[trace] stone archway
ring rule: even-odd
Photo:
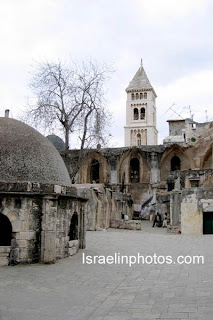
[[[171,171],[174,171],[181,170],[181,161],[179,157],[175,155],[174,155],[171,160]]]
[[[93,159],[91,163],[91,183],[100,183],[100,164],[98,160],[94,159]]]
[[[78,218],[78,214],[75,212],[72,216],[70,225],[69,236],[69,241],[76,240],[80,239],[79,238],[79,227]]]
[[[140,182],[140,163],[138,159],[136,158],[132,158],[130,162],[130,182],[132,183],[136,183]]]
[[[12,234],[12,225],[10,221],[7,216],[3,215],[5,214],[0,213],[0,246],[11,246]]]

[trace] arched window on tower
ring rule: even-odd
[[[175,155],[175,156],[172,157],[171,162],[171,171],[176,171],[181,169],[181,161],[179,157]]]
[[[134,120],[138,120],[139,119],[139,115],[137,107],[136,109],[135,107],[133,111],[134,113]]]
[[[140,146],[141,146],[141,134],[138,133],[137,136],[137,145]]]
[[[91,182],[94,183],[92,182],[97,183],[99,183],[100,179],[99,175],[100,176],[99,172],[100,170],[100,164],[98,160],[94,159],[93,160],[91,164]]]
[[[143,93],[140,93],[140,99],[143,99]]]
[[[139,160],[137,158],[133,158],[132,160],[131,158],[130,165],[130,179],[131,183],[138,183],[139,181],[139,176],[140,172],[139,167]]]
[[[12,226],[10,221],[7,217],[1,213],[0,214],[0,246],[11,246],[12,234]]]
[[[147,99],[147,93],[145,91],[144,95],[144,99]]]
[[[134,93],[131,94],[131,99],[134,100]]]
[[[141,108],[140,113],[140,119],[144,120],[145,118],[145,108]]]
[[[137,92],[136,94],[136,100],[140,99],[139,98],[139,94]]]
[[[69,234],[69,238],[70,242],[72,240],[77,240],[78,238],[78,214],[75,212],[72,216],[70,226]]]

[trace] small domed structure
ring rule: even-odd
[[[41,134],[31,127],[19,121],[8,118],[0,117],[0,181],[9,182],[24,182],[28,181],[49,184],[57,184],[63,186],[70,186],[71,184],[69,174],[62,158],[52,143]]]
[[[49,134],[46,138],[50,141],[59,152],[65,150],[65,144],[63,140],[61,138],[54,134],[50,135]]]

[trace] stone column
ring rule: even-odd
[[[179,219],[181,212],[181,204],[182,196],[180,191],[173,191],[171,195],[170,202],[171,207],[170,208],[170,225],[174,227],[178,227],[180,223],[179,220]]]
[[[41,262],[46,263],[55,263],[56,259],[56,229],[57,207],[57,199],[53,197],[48,197],[48,196],[43,198],[42,209],[42,219],[41,230],[42,228],[41,235]]]
[[[110,184],[117,184],[118,182],[118,178],[117,165],[117,161],[115,157],[112,157],[109,162],[110,164]]]
[[[157,153],[155,152],[151,152],[151,169],[150,182],[151,184],[155,184],[160,183],[160,172],[158,160]]]
[[[79,236],[79,247],[80,249],[84,249],[86,246],[86,223],[85,218],[86,202],[85,202],[80,205],[80,219]]]

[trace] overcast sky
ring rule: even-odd
[[[179,117],[173,112],[167,110],[174,104],[172,109],[183,117],[189,117],[189,105],[194,115],[194,120],[200,122],[213,119],[213,1],[205,0],[99,0],[0,0],[0,41],[1,46],[0,55],[0,116],[4,116],[4,110],[9,108],[13,118],[17,118],[26,104],[27,99],[31,94],[27,88],[30,76],[30,71],[34,61],[43,60],[69,59],[70,55],[74,59],[85,59],[92,58],[100,62],[114,63],[116,71],[108,84],[108,105],[113,114],[114,120],[111,130],[113,137],[111,146],[124,146],[124,133],[126,102],[126,88],[140,66],[140,59],[143,58],[143,64],[148,77],[158,96],[156,100],[157,110],[157,125],[159,132],[159,144],[168,133],[167,119]]]

